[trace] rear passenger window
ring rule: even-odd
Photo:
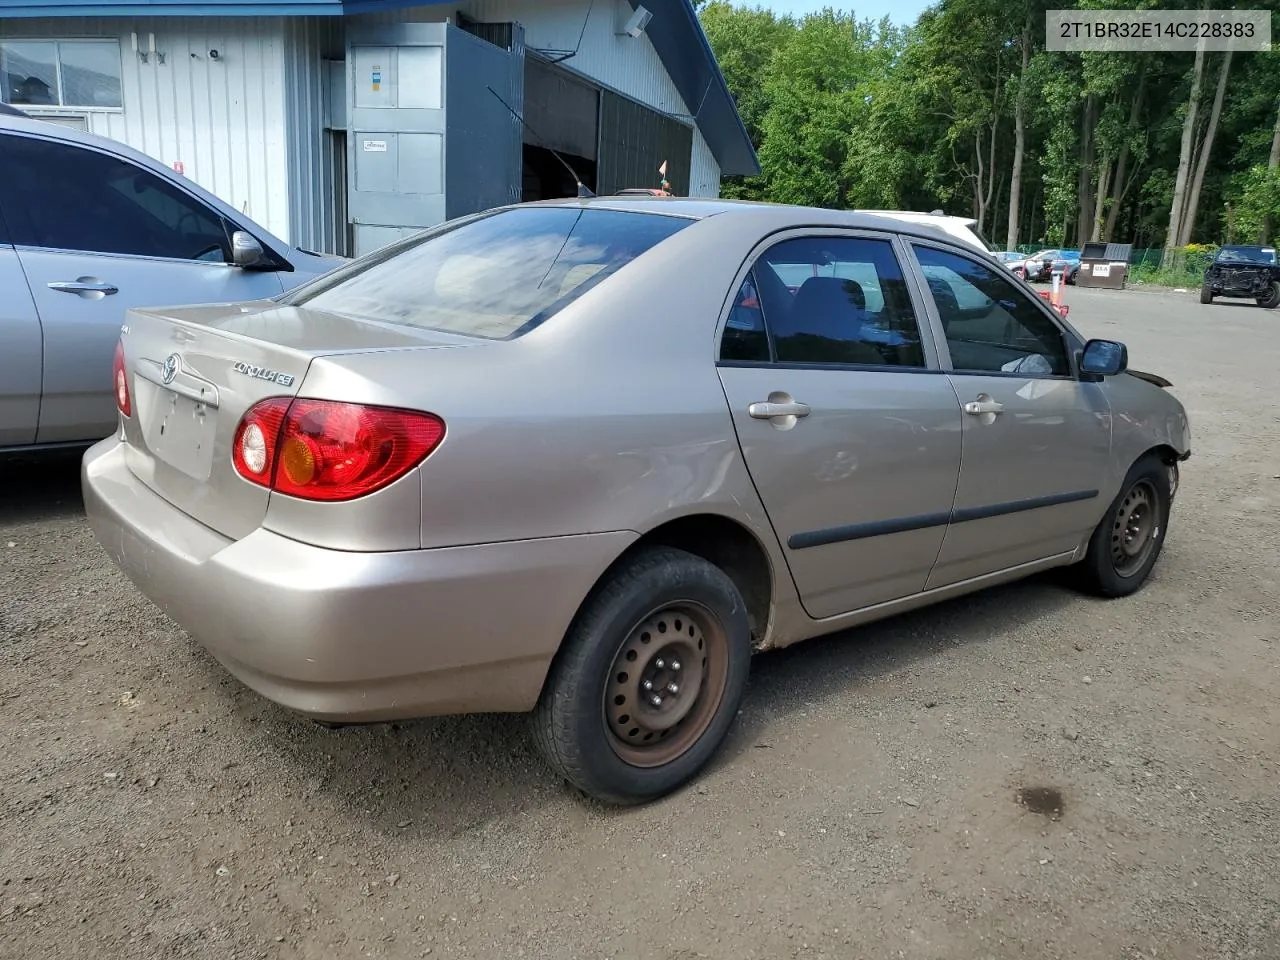
[[[726,361],[765,362],[770,361],[770,348],[762,311],[756,289],[753,273],[749,273],[735,297],[722,339],[721,359]]]
[[[901,270],[891,245],[887,240],[829,237],[787,239],[769,249],[754,266],[756,288],[776,362],[787,363],[917,367],[925,366],[919,328]]]

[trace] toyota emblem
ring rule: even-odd
[[[169,384],[174,380],[178,372],[180,364],[180,360],[178,354],[174,353],[168,356],[163,363],[162,374],[163,384]]]

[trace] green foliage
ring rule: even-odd
[[[1275,239],[1276,231],[1280,231],[1280,169],[1269,169],[1261,165],[1256,165],[1238,178],[1232,189],[1232,198],[1228,205],[1230,209],[1229,223],[1235,240],[1242,243],[1271,241]]]
[[[906,30],[829,8],[799,19],[777,14],[754,0],[752,7],[722,0],[693,0],[764,169],[758,178],[725,178],[722,195],[820,206],[933,209],[965,214],[985,208],[984,229],[994,238],[1003,238],[1008,211],[1015,111],[1024,105],[1025,132],[1019,238],[1057,244],[1080,244],[1077,225],[1093,223],[1093,194],[1105,180],[1104,214],[1115,210],[1113,240],[1155,246],[1164,243],[1195,55],[1185,52],[1118,54],[1049,52],[1044,49],[1045,9],[1199,8],[1199,0],[941,0]],[[1218,239],[1260,231],[1268,218],[1279,227],[1274,176],[1265,170],[1280,92],[1280,55],[1237,52],[1198,210],[1195,239]],[[1210,55],[1199,112],[1201,137],[1213,93],[1217,55]],[[1023,29],[1031,25],[1025,74],[1022,61]],[[1117,159],[1124,154],[1125,179],[1116,185]],[[1239,7],[1266,7],[1271,0],[1241,0]]]

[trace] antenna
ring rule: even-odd
[[[581,180],[566,160],[543,140],[526,120],[505,101],[490,85],[486,87],[499,101],[524,127],[528,129],[541,144],[546,149],[563,165],[573,178],[577,186],[577,194],[579,198],[590,198],[596,196]]]

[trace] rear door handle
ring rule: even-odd
[[[999,401],[989,400],[968,401],[964,406],[964,412],[970,415],[979,416],[985,414],[1000,414],[1003,410],[1003,405]]]
[[[808,416],[811,408],[806,404],[800,402],[792,401],[790,402],[755,402],[749,405],[748,410],[749,416],[756,419],[771,419],[788,416],[800,418]]]
[[[73,281],[60,281],[50,282],[46,285],[52,290],[76,294],[86,299],[97,299],[103,296],[116,294],[119,290],[116,286],[93,277],[80,277]]]

